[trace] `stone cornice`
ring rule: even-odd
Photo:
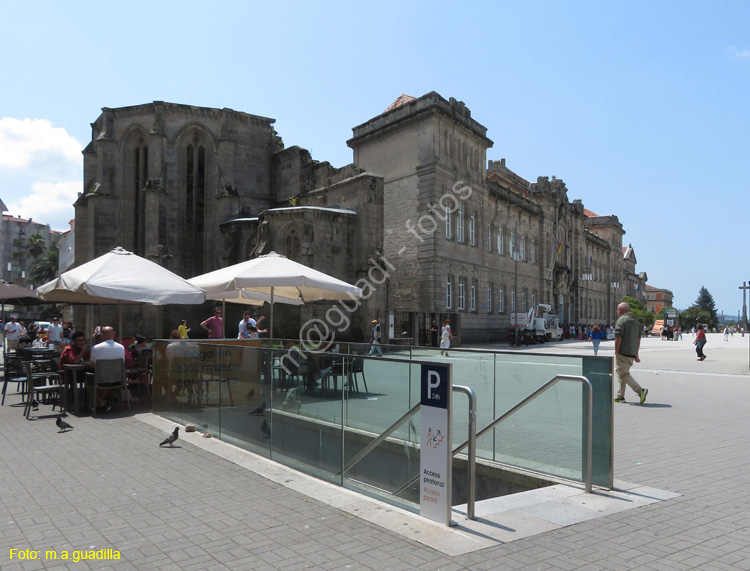
[[[457,101],[453,98],[449,101],[433,91],[413,101],[406,103],[353,128],[353,137],[346,142],[349,147],[354,147],[358,142],[378,135],[428,114],[436,112],[460,124],[481,140],[487,147],[491,147],[495,144],[486,136],[487,128],[471,118],[470,112],[463,102]]]

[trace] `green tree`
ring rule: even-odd
[[[39,233],[35,233],[30,236],[28,240],[29,247],[29,251],[33,258],[39,258],[46,250],[46,244],[43,236]]]
[[[718,322],[717,313],[714,300],[712,296],[706,288],[703,285],[699,291],[699,295],[694,305],[704,311],[708,312],[710,316],[709,320],[705,321],[709,326],[711,328],[718,327]]]
[[[662,320],[666,319],[666,307],[662,307],[655,317],[655,320]]]
[[[634,313],[642,325],[646,325],[650,327],[654,322],[654,315],[648,310],[643,302],[635,298],[628,296],[624,296],[623,301],[629,304],[630,311]]]
[[[700,308],[696,305],[694,305],[679,314],[680,326],[685,329],[693,327],[700,323],[707,324],[705,323],[710,323],[711,316],[709,312]]]
[[[58,274],[58,250],[54,244],[51,248],[35,259],[30,266],[30,274],[34,284],[40,285],[54,279]]]

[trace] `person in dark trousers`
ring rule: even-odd
[[[694,343],[696,347],[696,352],[698,356],[697,360],[702,361],[706,359],[706,356],[703,352],[703,348],[707,342],[706,337],[705,330],[702,325],[698,325],[698,327]]]
[[[625,402],[625,388],[626,384],[639,395],[640,403],[644,404],[649,389],[642,388],[632,376],[630,370],[634,362],[640,362],[639,354],[641,324],[636,316],[631,312],[628,303],[622,302],[617,306],[618,318],[615,328],[615,351],[616,361],[615,366],[617,375],[620,381],[619,390],[614,402]]]
[[[432,321],[430,333],[430,347],[438,347],[438,338],[439,330],[438,325],[436,321]]]

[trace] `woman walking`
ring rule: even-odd
[[[595,357],[598,353],[598,351],[601,340],[605,338],[605,333],[601,329],[598,324],[595,324],[591,330],[588,337],[589,341],[593,343],[593,346]]]
[[[441,355],[449,356],[447,351],[450,347],[450,343],[453,338],[450,325],[450,322],[447,318],[443,323],[441,333],[441,341],[440,345],[441,351]]]
[[[701,361],[705,360],[706,356],[703,352],[703,348],[706,343],[706,335],[702,325],[698,325],[696,336],[694,343],[696,346],[696,350],[698,357],[697,361]]]

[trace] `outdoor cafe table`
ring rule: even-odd
[[[55,350],[47,347],[27,347],[23,349],[25,350],[26,354],[34,358],[44,358],[53,357],[57,354]]]
[[[78,385],[79,381],[78,379],[80,371],[84,373],[83,379],[85,379],[85,373],[93,370],[89,364],[64,364],[63,366],[64,370],[68,371],[72,374],[63,376],[63,382],[68,383],[68,379],[70,379],[70,383],[73,391],[74,407],[74,412],[77,416],[80,412],[80,402],[79,393],[80,393]]]

